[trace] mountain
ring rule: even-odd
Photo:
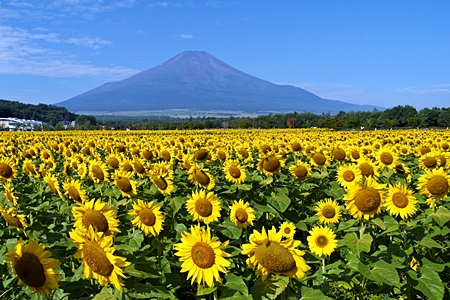
[[[108,83],[67,100],[54,104],[78,113],[89,112],[97,115],[101,114],[140,111],[166,111],[175,110],[230,112],[237,111],[247,113],[255,113],[259,114],[307,111],[317,113],[327,112],[334,113],[341,111],[363,111],[372,110],[376,106],[350,104],[342,101],[324,99],[303,89],[288,85],[277,85],[242,72],[228,65],[206,52],[187,51],[179,54],[157,66],[120,81]]]

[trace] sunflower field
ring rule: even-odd
[[[0,136],[0,299],[347,299],[450,299],[450,130],[352,131],[345,132],[310,129],[255,130],[172,131],[121,131],[2,132]]]

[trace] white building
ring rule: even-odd
[[[40,126],[44,125],[44,122],[32,120],[19,119],[15,118],[0,118],[0,128],[5,129],[10,131],[19,130],[34,130],[35,126]]]

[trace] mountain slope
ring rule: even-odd
[[[334,113],[340,111],[372,110],[374,106],[360,106],[339,101],[323,99],[303,89],[285,85],[277,85],[242,72],[224,63],[206,52],[186,51],[155,67],[118,82],[107,83],[99,87],[62,102],[55,105],[64,106],[70,111],[111,112],[147,110],[159,110],[182,109],[205,111],[239,111],[255,113],[305,111],[318,113],[323,112]]]

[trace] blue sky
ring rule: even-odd
[[[279,1],[173,1],[129,0],[63,0],[43,1],[0,0],[0,98],[34,104],[42,103],[51,104],[66,100],[107,82],[120,80],[155,66],[186,50],[205,51],[237,69],[273,83],[296,85],[327,99],[334,99],[359,104],[371,104],[384,107],[409,104],[419,109],[426,107],[450,107],[450,1],[323,1],[319,0]]]

